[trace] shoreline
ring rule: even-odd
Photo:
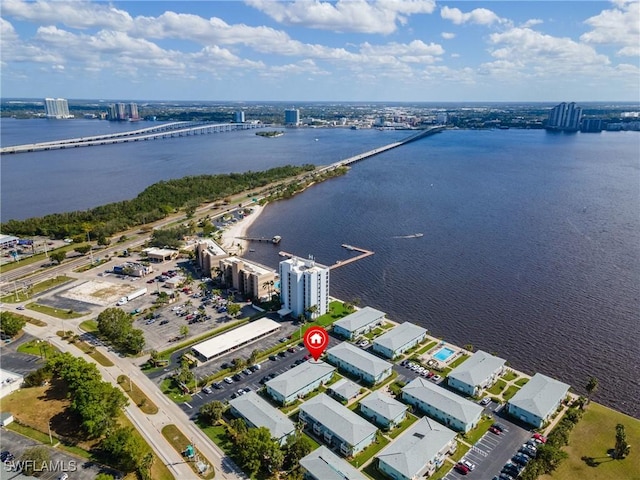
[[[266,206],[257,205],[253,205],[246,208],[252,208],[253,212],[234,224],[223,229],[220,242],[220,247],[230,254],[234,254],[238,256],[242,256],[242,253],[247,251],[249,247],[249,242],[245,240],[241,240],[236,237],[245,236],[247,231],[264,210]]]

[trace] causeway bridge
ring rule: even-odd
[[[171,122],[147,128],[117,133],[83,137],[5,147],[0,148],[0,154],[10,154],[61,149],[74,148],[143,141],[206,134],[261,128],[266,125],[251,123],[212,123],[190,122]]]

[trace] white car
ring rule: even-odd
[[[230,377],[225,377],[224,380],[224,382],[228,384],[232,384],[233,383],[233,379]]]
[[[473,471],[475,469],[475,465],[467,460],[463,460],[461,463],[467,467],[470,471]]]
[[[439,375],[434,375],[432,378],[432,379],[434,382],[438,382],[442,377]]]

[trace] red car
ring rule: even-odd
[[[491,426],[488,430],[496,435],[500,435],[501,433],[501,431],[495,427]]]
[[[456,471],[464,475],[466,475],[469,473],[470,469],[465,465],[461,463],[457,463],[454,468]]]
[[[304,360],[308,360],[312,357],[308,354],[304,356]]]
[[[542,442],[542,443],[546,443],[547,439],[542,435],[538,433],[535,433],[533,436],[533,438],[538,440]]]

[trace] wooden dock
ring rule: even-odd
[[[332,269],[344,266],[351,263],[362,259],[374,254],[374,252],[358,247],[346,244],[342,244],[341,246],[346,249],[352,251],[360,252],[360,255],[344,260],[339,260],[327,268]],[[290,258],[294,257],[295,255],[284,251],[280,251],[279,254],[281,257],[285,257]]]

